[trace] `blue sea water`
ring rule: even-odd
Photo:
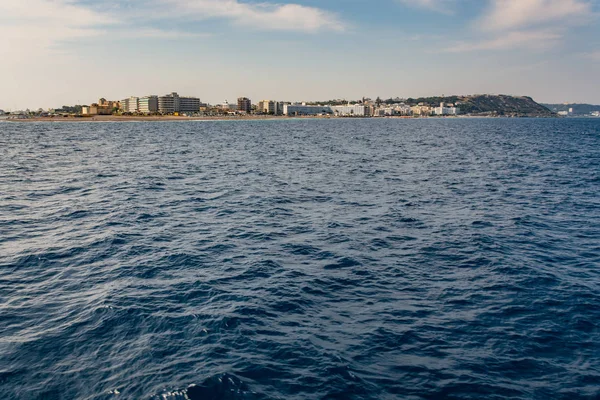
[[[433,119],[429,120],[318,120],[126,123],[0,123],[0,392],[3,399],[287,399],[600,399],[600,120]]]

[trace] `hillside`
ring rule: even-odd
[[[461,114],[488,115],[511,116],[546,117],[555,116],[555,113],[542,105],[537,103],[530,97],[525,96],[493,95],[473,95],[471,96],[455,96],[437,97],[419,98],[415,99],[409,98],[406,102],[411,105],[422,103],[433,106],[437,106],[442,102],[456,104],[459,109]]]
[[[567,112],[571,109],[573,109],[573,115],[589,115],[594,112],[600,111],[600,105],[584,104],[569,104],[566,103],[562,104],[542,104],[553,112]]]

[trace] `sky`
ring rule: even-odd
[[[46,108],[95,102],[101,97],[116,101],[130,96],[163,95],[173,91],[214,104],[244,96],[254,100],[311,101],[337,98],[356,99],[363,97],[414,97],[436,95],[496,94],[527,95],[539,102],[580,102],[600,104],[600,0],[112,0],[0,0],[0,109],[9,110]]]

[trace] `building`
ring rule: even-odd
[[[158,111],[163,114],[172,114],[179,111],[180,107],[179,96],[175,91],[173,93],[163,96],[158,97]]]
[[[200,111],[200,99],[195,97],[181,97],[175,92],[164,96],[160,96],[158,99],[158,111],[163,114],[184,113],[196,113]]]
[[[316,105],[294,104],[285,104],[283,108],[283,114],[289,116],[313,115],[332,114],[333,112],[332,108],[328,106]]]
[[[178,112],[185,113],[199,113],[201,106],[201,102],[199,98],[193,97],[179,97],[179,108]]]
[[[0,115],[5,115],[5,111],[0,109]]]
[[[250,113],[252,110],[252,104],[250,99],[245,97],[239,97],[237,101],[237,110],[243,112]]]
[[[351,104],[343,106],[329,106],[331,112],[337,116],[347,116],[362,117],[366,117],[370,116],[370,108],[362,104],[350,105]]]
[[[282,114],[283,105],[280,103],[276,101],[270,100],[264,100],[260,102],[259,101],[257,111],[261,113],[272,115],[278,115]]]
[[[225,100],[225,101],[217,106],[217,108],[218,108],[225,111],[236,111],[238,108],[237,104],[232,104]]]
[[[426,105],[420,104],[419,105],[411,107],[411,110],[414,116],[426,116],[430,115],[434,112],[433,111],[432,107]]]
[[[457,115],[458,113],[458,109],[451,104],[447,108],[444,102],[440,103],[440,107],[435,108],[434,111],[435,115],[441,116],[446,115]]]
[[[142,113],[147,114],[154,113],[158,112],[158,96],[152,95],[148,96],[147,96],[139,98],[139,112]]]
[[[121,100],[120,105],[120,109],[124,112],[131,113],[135,113],[139,111],[139,98],[137,97],[132,97],[125,99]]]
[[[108,101],[102,97],[98,102],[99,103],[94,103],[89,106],[83,106],[81,111],[82,115],[112,115],[115,109],[120,109],[120,102],[116,101]]]

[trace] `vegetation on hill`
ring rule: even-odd
[[[531,97],[523,96],[495,95],[471,95],[469,96],[441,96],[403,99],[397,97],[383,100],[378,97],[374,102],[377,106],[386,104],[388,105],[402,102],[408,105],[413,106],[421,104],[434,107],[439,107],[440,103],[453,104],[459,108],[461,114],[514,116],[550,117],[556,114],[546,107],[534,101]],[[306,103],[310,105],[331,105],[362,104],[363,100],[350,101],[343,99],[334,99],[334,100]]]
[[[410,105],[416,105],[421,103],[432,106],[439,106],[440,103],[455,104],[460,110],[461,114],[484,114],[514,116],[541,116],[539,117],[553,116],[554,113],[542,105],[535,102],[531,97],[523,96],[495,95],[473,95],[471,96],[456,96],[434,97],[412,99],[412,98],[407,99],[406,103]]]

